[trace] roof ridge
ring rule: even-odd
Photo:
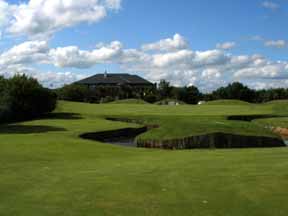
[[[131,84],[153,84],[147,80],[136,74],[120,73],[112,73],[114,74],[108,73],[106,77],[105,78],[105,74],[101,74],[99,73],[97,74],[96,74],[78,81],[76,83],[88,84],[105,83],[111,83],[118,84],[116,83]]]

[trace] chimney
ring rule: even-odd
[[[104,73],[104,78],[107,78],[108,74],[106,69]]]

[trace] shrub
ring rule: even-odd
[[[100,103],[109,103],[115,101],[115,99],[114,98],[110,96],[106,96],[106,97],[101,98]]]
[[[44,88],[40,85],[36,79],[28,77],[24,75],[17,75],[12,78],[7,80],[5,88],[2,88],[0,95],[2,119],[6,121],[24,120],[32,118],[41,116],[43,114],[48,113],[54,110],[56,106],[57,99],[56,95],[51,90]]]
[[[152,93],[149,93],[145,95],[143,99],[147,102],[150,103],[155,103],[158,99],[157,95]]]
[[[58,95],[58,98],[62,100],[72,101],[79,102],[84,102],[88,100],[90,93],[88,87],[82,85],[72,84],[70,85],[66,85],[62,88],[57,91]]]

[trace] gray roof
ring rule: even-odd
[[[123,74],[111,74],[107,73],[109,74],[97,74],[79,81],[75,83],[77,83],[77,84],[96,85],[106,84],[117,85],[125,84],[138,85],[153,85],[152,83],[142,78],[137,75]]]

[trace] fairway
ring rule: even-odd
[[[286,216],[288,212],[287,200],[288,196],[288,148],[279,148],[208,150],[184,150],[176,151],[125,147],[81,139],[79,136],[84,133],[111,130],[130,127],[140,127],[137,124],[105,120],[108,117],[134,119],[149,124],[156,124],[161,126],[141,135],[139,139],[165,140],[215,132],[223,132],[244,135],[279,137],[271,131],[270,126],[288,128],[288,102],[269,103],[260,105],[240,103],[233,105],[228,102],[197,106],[188,105],[172,106],[126,103],[100,105],[68,102],[60,101],[56,111],[42,119],[0,126],[0,215],[7,216],[17,215],[26,216],[52,216],[137,215],[156,215],[237,216]],[[271,117],[248,122],[233,120],[227,120],[227,116],[266,115]]]

